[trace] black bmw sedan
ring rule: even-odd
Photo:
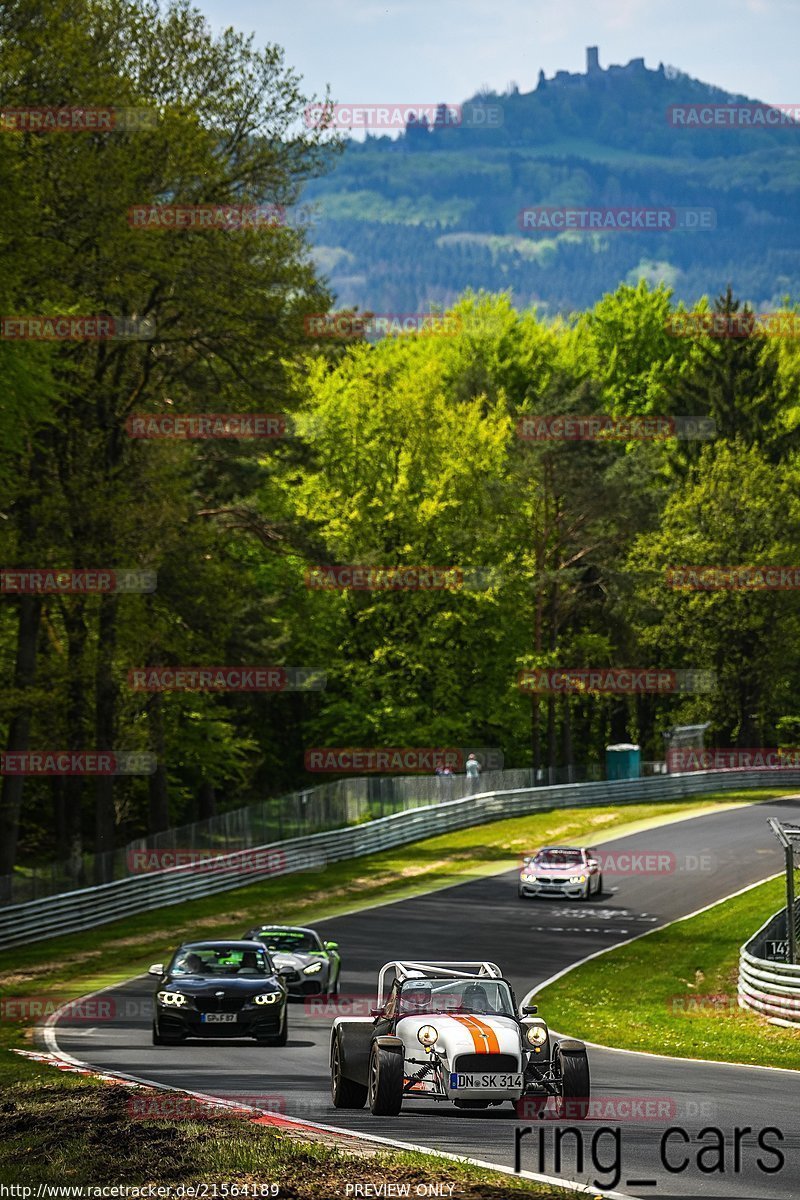
[[[287,1038],[287,991],[264,945],[258,942],[242,941],[209,941],[186,943],[179,947],[168,965],[156,964],[150,967],[149,974],[160,977],[154,997],[153,1045],[177,1044],[188,1038],[254,1038],[259,1045],[285,1046]]]

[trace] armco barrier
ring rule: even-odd
[[[800,1025],[800,965],[768,960],[762,957],[767,940],[785,941],[787,934],[786,907],[775,914],[741,947],[740,954],[738,991],[740,1005],[753,1010],[774,1021]]]
[[[236,852],[217,860],[213,871],[190,864],[144,874],[0,909],[0,949],[101,925],[133,914],[235,888],[275,875],[315,870],[328,862],[349,859],[484,822],[541,810],[688,799],[711,791],[762,787],[778,783],[776,770],[698,772],[621,781],[574,784],[487,792],[460,799],[392,814],[363,824],[286,840],[256,849],[265,859],[263,870],[253,869],[255,850]],[[794,787],[800,784],[800,770],[780,770],[780,786]]]

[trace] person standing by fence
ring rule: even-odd
[[[478,781],[481,769],[479,761],[474,753],[470,753],[467,758],[465,765],[465,771],[468,782],[468,793],[472,794],[477,791],[478,785]]]

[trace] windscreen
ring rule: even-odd
[[[272,964],[266,951],[259,947],[243,949],[220,944],[213,946],[188,946],[177,952],[170,968],[170,974],[181,976],[191,975],[221,977],[229,976],[258,978],[272,974]]]
[[[400,992],[400,1016],[424,1013],[439,1013],[453,1015],[501,1015],[514,1017],[515,1013],[509,987],[505,981],[485,978],[475,979],[435,979],[405,980]]]
[[[537,866],[569,867],[583,865],[582,851],[575,849],[553,849],[542,851],[536,855],[534,861]]]
[[[265,944],[270,951],[289,953],[295,952],[306,953],[321,950],[321,945],[317,936],[309,931],[298,930],[294,931],[267,931],[258,932],[257,938]]]

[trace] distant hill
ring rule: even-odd
[[[587,307],[622,281],[665,280],[687,303],[732,284],[735,293],[762,309],[776,305],[788,294],[800,300],[800,127],[772,109],[768,119],[785,122],[776,128],[682,128],[668,120],[669,106],[758,105],[662,65],[651,71],[641,59],[603,70],[590,47],[585,74],[558,73],[529,92],[480,93],[464,103],[461,124],[420,122],[408,125],[401,137],[368,136],[364,143],[351,141],[328,175],[308,185],[304,198],[317,212],[312,231],[316,260],[338,296],[338,305],[408,313],[451,303],[464,289],[512,290],[515,303],[553,313]],[[529,206],[702,208],[714,210],[716,229],[706,231],[522,232],[519,212]],[[501,114],[501,123],[489,128],[479,123],[482,110]]]

